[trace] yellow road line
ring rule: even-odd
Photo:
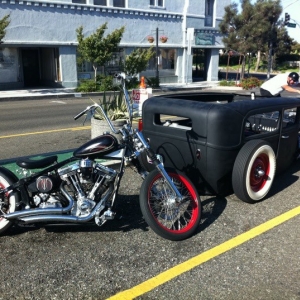
[[[68,128],[62,129],[52,130],[42,131],[34,132],[19,134],[10,135],[4,136],[0,136],[0,139],[15,137],[25,136],[32,135],[41,134],[50,133],[66,131],[86,130],[90,130],[91,128],[91,126],[83,126],[81,127]]]
[[[26,136],[31,135],[41,134],[50,133],[66,131],[88,130],[92,129],[91,128],[90,124],[88,127],[88,125],[86,126],[70,128],[60,129],[54,130],[50,130],[34,132],[24,133],[20,134],[16,134],[4,136],[0,136],[0,139],[16,137]],[[139,121],[133,120],[133,124],[137,123]]]
[[[107,299],[112,300],[119,299],[126,300],[133,299],[148,292],[161,285],[186,272],[238,246],[266,232],[275,227],[300,214],[300,206],[299,206],[260,225],[223,243],[192,258],[180,264],[175,266],[164,272],[163,272],[156,276],[132,288],[119,293]]]

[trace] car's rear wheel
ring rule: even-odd
[[[232,176],[232,183],[234,192],[238,198],[245,202],[254,203],[264,198],[268,193],[272,185],[275,176],[276,166],[276,159],[275,154],[271,146],[266,142],[262,140],[253,140],[246,143],[239,152],[234,164]]]

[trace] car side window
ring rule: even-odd
[[[257,134],[261,134],[278,130],[279,126],[279,122],[278,122],[280,114],[279,111],[271,111],[273,112],[260,113],[252,115],[250,115],[247,119],[245,123],[244,131],[244,135],[245,137]]]
[[[181,130],[191,130],[192,128],[192,122],[190,118],[183,117],[179,116],[169,115],[159,115],[157,119],[156,117],[157,122],[154,123],[157,125],[158,125],[166,127],[175,128]]]
[[[283,128],[286,127],[291,126],[295,124],[296,124],[297,108],[291,108],[293,109],[288,109],[284,110],[283,123]]]

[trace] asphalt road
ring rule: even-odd
[[[87,106],[92,104],[92,100],[89,97],[71,98],[34,100],[18,101],[4,101],[0,102],[0,148],[2,149],[0,153],[0,160],[8,159],[14,157],[25,156],[77,148],[90,139],[90,121],[87,121],[83,126],[84,116],[76,121],[72,118]],[[97,96],[93,100],[98,101]]]
[[[299,235],[300,221],[300,202],[299,191],[300,161],[297,161],[287,172],[278,175],[267,199],[254,205],[247,204],[240,201],[233,195],[225,198],[202,197],[203,211],[202,220],[196,233],[192,238],[181,242],[173,242],[162,239],[152,232],[142,218],[138,202],[140,186],[142,182],[138,174],[127,168],[121,184],[118,201],[118,218],[99,228],[93,225],[83,226],[42,226],[14,227],[7,235],[0,237],[0,246],[2,257],[0,268],[2,279],[0,283],[0,299],[108,299],[202,299],[265,299],[269,300],[290,299],[300,299],[300,239]],[[1,157],[17,156],[21,153],[28,155],[74,148],[89,138],[90,133],[89,129],[67,130],[58,130],[71,128],[72,117],[81,109],[81,103],[75,101],[69,104],[35,102],[17,103],[14,110],[9,109],[9,103],[6,111],[0,106],[0,141]],[[36,123],[29,125],[24,120],[30,111],[34,111],[31,116],[36,116]],[[23,113],[24,119],[11,112],[18,109]],[[60,124],[59,118],[65,119],[67,123]],[[18,126],[19,119],[25,122]],[[46,119],[52,124],[47,126]],[[52,114],[58,109],[60,113]],[[10,113],[10,119],[5,115]]]

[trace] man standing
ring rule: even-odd
[[[295,89],[294,87],[300,87],[299,81],[299,77],[298,73],[294,72],[292,72],[287,75],[287,73],[281,74],[279,74],[265,82],[261,85],[260,90],[261,96],[268,97],[280,97],[280,93],[285,90],[289,92],[299,93],[300,95],[300,90]]]

